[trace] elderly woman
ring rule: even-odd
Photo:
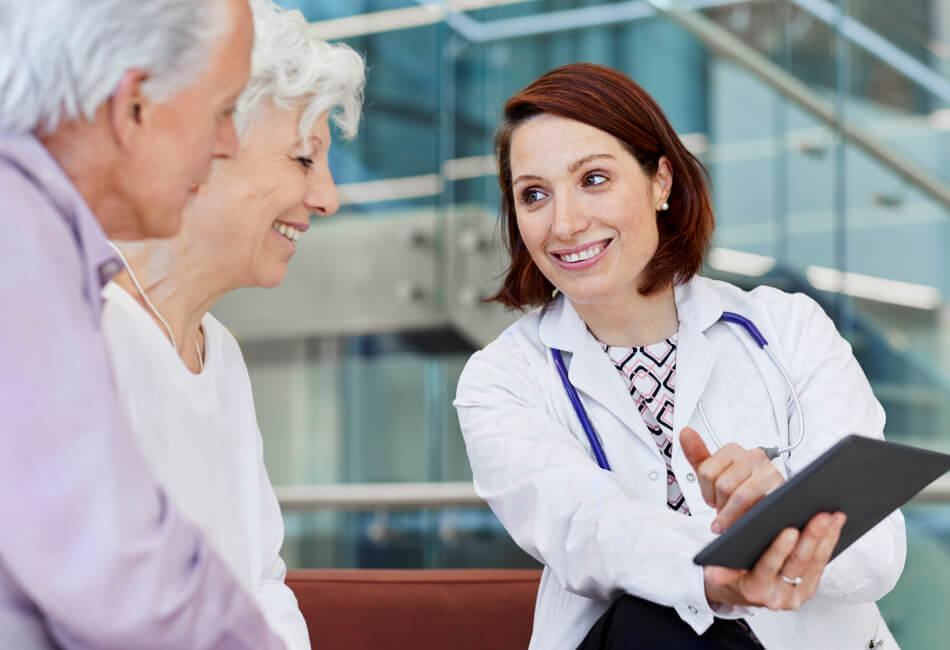
[[[284,583],[286,568],[278,553],[284,540],[281,514],[262,459],[262,447],[246,365],[236,341],[208,311],[223,293],[242,286],[272,287],[282,283],[297,240],[307,229],[311,214],[330,215],[339,207],[336,190],[328,168],[329,118],[349,137],[356,133],[365,74],[362,59],[347,46],[326,44],[309,36],[307,23],[299,12],[285,12],[266,0],[251,1],[256,34],[250,82],[238,100],[235,118],[241,146],[235,159],[216,161],[208,181],[194,188],[195,195],[184,212],[182,231],[172,239],[120,244],[128,270],[105,288],[104,329],[112,352],[119,391],[144,452],[173,501],[200,527],[259,604],[270,624],[294,650],[309,648],[308,632],[292,592]]]
[[[881,439],[885,416],[849,347],[814,300],[763,286],[750,292],[696,275],[713,232],[713,215],[702,164],[684,147],[656,102],[626,75],[602,66],[574,64],[551,71],[508,100],[496,142],[505,230],[512,261],[495,300],[514,308],[540,305],[470,359],[460,379],[456,403],[478,493],[486,499],[517,543],[544,564],[530,649],[761,648],[780,650],[897,647],[874,602],[892,589],[903,567],[906,537],[900,512],[895,512],[829,563],[845,519],[844,513],[819,513],[802,530],[784,529],[750,571],[694,565],[694,555],[752,505],[849,432]],[[760,350],[743,324],[753,322],[768,341],[771,356]]]

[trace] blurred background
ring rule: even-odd
[[[474,497],[468,464],[452,403],[458,374],[470,354],[494,338],[516,315],[479,302],[496,288],[504,267],[496,218],[499,196],[491,154],[492,136],[506,98],[554,66],[580,60],[606,64],[626,72],[656,98],[689,148],[709,166],[718,224],[705,273],[749,288],[763,283],[807,293],[821,302],[850,342],[888,415],[888,438],[950,452],[950,321],[950,79],[950,0],[821,0],[695,1],[643,0],[609,3],[580,0],[283,0],[285,7],[300,9],[325,39],[346,41],[366,57],[369,69],[364,118],[355,142],[335,141],[330,162],[344,203],[337,217],[312,222],[281,288],[235,292],[213,311],[239,337],[250,368],[269,472],[284,508],[287,538],[283,553],[289,567],[533,567],[536,563],[513,544],[490,511]],[[950,618],[942,615],[950,592],[950,492],[943,484],[905,508],[909,535],[908,563],[899,586],[880,605],[904,648],[946,647]]]

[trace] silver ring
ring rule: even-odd
[[[793,579],[788,577],[781,573],[780,576],[784,582],[793,586],[796,586],[802,583],[803,577],[799,576]]]

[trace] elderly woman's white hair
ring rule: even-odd
[[[360,116],[365,78],[364,63],[360,55],[344,44],[330,44],[314,36],[307,21],[299,11],[284,10],[269,0],[251,0],[255,32],[251,77],[237,104],[235,122],[239,133],[245,133],[261,100],[268,98],[281,108],[305,106],[299,125],[300,134],[305,140],[315,121],[323,113],[329,111],[333,120],[340,128],[345,137],[352,138],[356,133]]]
[[[11,132],[54,131],[60,121],[80,118],[93,119],[96,112],[112,93],[125,72],[135,67],[146,71],[151,77],[142,88],[153,100],[162,101],[188,85],[204,70],[218,37],[229,31],[229,14],[226,0],[1,0],[0,5],[0,130]]]

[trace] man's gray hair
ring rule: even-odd
[[[225,0],[0,0],[0,130],[17,133],[54,131],[61,121],[81,118],[92,119],[99,108],[112,94],[124,74],[134,67],[150,75],[142,89],[154,101],[162,101],[192,83],[205,68],[219,36],[231,30]]]
[[[299,11],[284,10],[269,0],[251,0],[255,32],[251,77],[238,102],[235,120],[239,134],[245,133],[261,100],[268,98],[281,108],[305,106],[299,125],[300,136],[306,141],[316,119],[324,112],[328,112],[345,137],[352,138],[356,133],[360,117],[365,79],[365,67],[362,57],[345,44],[330,44],[314,36],[307,21]]]

